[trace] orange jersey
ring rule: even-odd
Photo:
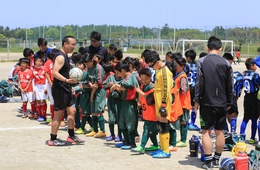
[[[176,86],[179,91],[179,94],[181,102],[182,108],[189,110],[191,110],[192,107],[191,104],[190,92],[188,83],[188,79],[186,74],[182,72],[182,73],[179,74],[175,80]],[[186,83],[183,80],[181,83],[181,79],[184,78],[186,79]],[[186,89],[186,93],[184,89],[184,87]],[[185,84],[183,84],[184,82]]]
[[[52,82],[53,82],[54,78],[53,77],[52,71],[53,73],[53,61],[49,59],[48,59],[45,64],[44,66],[44,70],[49,76]]]
[[[151,105],[149,105],[148,106],[147,101],[146,97],[145,97],[141,95],[139,95],[139,102],[141,103],[142,111],[142,116],[144,120],[151,121],[157,121],[157,117],[155,111],[155,103]],[[152,89],[148,90],[150,91],[144,92],[146,96],[149,96],[147,95],[152,94],[152,98],[153,96],[153,87]]]
[[[42,67],[35,67],[33,71],[33,77],[35,80],[35,85],[40,84],[44,85],[45,83],[46,85],[46,78],[45,74],[44,67],[40,66]]]
[[[172,105],[171,106],[171,111],[170,122],[175,122],[178,118],[180,116],[183,114],[183,111],[181,102],[179,92],[179,90],[175,84],[174,88],[171,89],[171,94],[174,95],[174,101]]]
[[[33,74],[31,70],[27,69],[23,71],[21,69],[18,73],[18,79],[20,83],[22,89],[25,89],[30,81],[32,81],[33,77]],[[28,88],[27,92],[32,92],[33,90],[32,82],[31,82]]]

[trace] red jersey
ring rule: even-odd
[[[46,72],[49,76],[52,82],[53,82],[54,78],[53,77],[52,71],[53,73],[53,61],[49,59],[48,59],[45,64],[44,67],[45,74]]]
[[[46,85],[46,78],[44,68],[43,66],[39,67],[35,66],[34,70],[33,71],[33,76],[35,80],[35,85],[40,84],[44,85],[45,83]]]
[[[31,81],[33,78],[33,74],[31,70],[27,69],[26,70],[22,71],[24,70],[20,70],[18,73],[18,79],[20,83],[22,89],[25,89],[27,86],[30,80]],[[32,92],[33,90],[32,82],[31,82],[27,90],[27,92]]]
[[[34,64],[34,59],[33,56],[30,60],[30,69],[33,70],[35,65]]]

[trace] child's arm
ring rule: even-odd
[[[145,93],[139,88],[136,88],[136,92],[144,97],[146,97]]]
[[[52,87],[52,83],[53,84],[48,73],[45,73],[46,78],[50,86],[51,87]]]
[[[180,79],[180,89],[182,93],[182,94],[186,94],[186,93],[189,89],[188,80],[184,77]]]
[[[25,92],[23,93],[26,93],[32,81],[33,80],[29,80],[29,81],[26,87],[23,91]]]

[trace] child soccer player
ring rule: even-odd
[[[105,101],[105,97],[106,93],[102,86],[103,81],[105,74],[104,70],[101,65],[99,65],[94,59],[93,60],[94,56],[90,54],[88,55],[84,55],[83,61],[86,66],[87,66],[88,70],[87,78],[88,82],[88,83],[92,91],[91,94],[93,96],[91,100],[90,105],[92,116],[92,121],[93,131],[87,134],[85,136],[98,138],[105,137],[106,137],[105,128],[105,121],[102,112],[104,111]],[[98,123],[100,127],[100,129],[102,131],[98,131]],[[96,92],[93,94],[93,89]]]
[[[115,90],[115,91],[109,93],[107,101],[108,112],[109,122],[109,128],[111,135],[105,140],[110,141],[115,140],[115,142],[117,142],[122,141],[122,137],[121,132],[119,126],[119,121],[120,113],[119,113],[122,103],[122,96],[121,91],[119,91]],[[103,82],[103,87],[104,89],[108,89],[110,92],[110,88],[115,84],[120,84],[122,80],[121,76],[120,78],[121,63],[118,63],[115,67],[115,74],[113,75],[108,76],[104,83]],[[115,136],[114,129],[114,125],[117,124],[118,129],[118,133],[117,137]]]
[[[47,105],[45,99],[46,101],[47,95],[46,78],[45,73],[43,65],[42,67],[44,61],[44,57],[38,54],[35,60],[35,66],[33,71],[34,83],[34,91],[36,95],[37,106],[38,116],[39,116],[37,120],[40,122],[46,121],[46,115]]]
[[[122,60],[123,56],[123,52],[121,50],[117,50],[114,54],[114,57],[112,67],[112,71],[114,71],[114,69],[117,64],[118,63]]]
[[[165,58],[165,62],[168,63],[166,62],[171,62],[172,61],[172,57],[173,53],[169,51],[169,52],[166,53]]]
[[[18,73],[18,79],[19,85],[22,95],[23,104],[22,107],[23,111],[23,115],[22,118],[27,118],[28,116],[27,109],[27,105],[28,99],[31,105],[31,110],[32,114],[35,113],[36,110],[34,100],[33,88],[32,83],[33,75],[31,70],[29,68],[28,70],[29,61],[27,58],[23,58],[21,59],[21,63],[20,65],[21,69]]]
[[[155,77],[154,89],[155,109],[156,114],[158,122],[159,132],[159,138],[160,142],[161,150],[152,152],[150,153],[153,157],[154,158],[168,158],[172,155],[171,154],[169,150],[169,123],[171,110],[172,98],[171,94],[171,90],[173,86],[173,76],[171,72],[164,64],[160,59],[160,58],[159,54],[155,51],[150,51],[145,57],[145,61],[148,65],[150,67],[157,71]]]
[[[129,65],[127,62],[123,61],[122,60],[120,75],[123,79],[121,83],[122,84],[114,84],[111,88],[112,93],[115,90],[119,91],[123,91],[122,98],[123,99],[122,104],[120,111],[120,113],[119,126],[123,134],[124,138],[124,142],[117,145],[115,146],[120,147],[122,148],[120,149],[130,149],[136,147],[135,140],[135,132],[136,124],[137,118],[136,120],[137,112],[137,104],[136,100],[137,96],[136,94],[136,90],[139,86],[139,85],[135,77],[131,75]]]
[[[195,124],[196,118],[196,114],[194,110],[194,104],[195,104],[193,100],[195,95],[195,88],[196,76],[197,64],[195,60],[196,58],[196,53],[193,49],[189,49],[191,50],[186,51],[185,55],[189,70],[188,77],[190,92],[191,104],[192,108],[191,113],[191,119],[189,123],[188,129],[191,130],[198,130],[199,132],[200,128],[196,125]]]
[[[112,44],[110,44],[110,46],[108,48],[109,62],[111,65],[112,63],[112,62],[114,59],[114,55],[117,50],[117,49],[116,45]]]
[[[29,66],[32,71],[33,69],[35,64],[34,61],[34,51],[33,50],[29,48],[25,48],[23,51],[23,56],[29,59],[29,65],[27,66]]]
[[[244,115],[243,120],[241,124],[240,130],[240,134],[244,134],[248,122],[250,119],[252,123],[251,126],[251,136],[249,141],[250,145],[255,143],[255,138],[257,127],[257,120],[259,116],[259,107],[258,102],[257,95],[256,95],[259,89],[260,81],[259,74],[255,72],[257,68],[253,58],[247,58],[245,62],[246,67],[247,69],[244,73],[244,87],[245,91],[244,102]]]
[[[144,121],[143,132],[142,136],[141,145],[132,149],[132,151],[143,153],[146,151],[154,151],[159,149],[158,143],[156,137],[158,133],[157,124],[157,118],[155,112],[155,106],[153,90],[154,85],[151,81],[151,73],[150,69],[146,68],[142,68],[139,72],[140,77],[142,82],[141,89],[137,88],[137,92],[139,93],[139,101],[143,110],[142,115]],[[148,148],[145,148],[145,146],[149,138],[150,138],[153,144],[153,145]]]
[[[177,87],[179,91],[179,94],[181,103],[183,110],[183,116],[182,114],[179,118],[180,124],[180,128],[181,140],[175,145],[178,147],[185,147],[188,145],[187,142],[188,125],[187,121],[188,122],[190,117],[189,112],[191,109],[191,103],[189,87],[188,82],[188,78],[185,72],[184,73],[184,68],[187,67],[186,62],[186,61],[183,57],[179,56],[177,57],[176,57],[174,61],[176,62],[177,66],[177,72],[178,74],[176,78],[175,79],[175,84]]]

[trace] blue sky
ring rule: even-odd
[[[14,28],[18,27],[25,28],[35,27],[45,25],[79,25],[79,26],[92,24],[99,25],[107,24],[108,25],[118,25],[140,27],[144,26],[152,28],[155,27],[162,27],[167,23],[171,28],[175,27],[180,28],[196,28],[201,30],[210,29],[216,26],[233,27],[260,26],[259,10],[260,2],[259,0],[249,0],[245,1],[239,0],[164,0],[157,1],[153,0],[101,0],[97,1],[83,0],[41,0],[36,2],[35,0],[3,0],[1,4],[0,26]]]

